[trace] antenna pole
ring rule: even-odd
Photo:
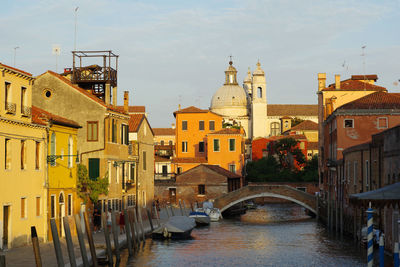
[[[74,10],[75,19],[75,23],[74,38],[74,51],[76,51],[76,47],[77,31],[77,12],[79,8],[80,7],[76,7]]]
[[[365,60],[365,51],[366,45],[362,46],[362,52],[361,56],[363,57],[363,66],[364,82],[364,92],[366,89],[366,81],[365,83],[366,77],[366,72],[365,68],[366,70],[365,65],[366,67]]]
[[[14,47],[14,67],[16,67],[16,50],[20,48],[17,46],[18,47]]]

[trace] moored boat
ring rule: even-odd
[[[211,220],[209,215],[202,209],[199,208],[192,212],[190,212],[189,216],[190,218],[194,218],[197,226],[209,225]]]
[[[185,239],[189,238],[193,229],[196,225],[194,218],[190,218],[186,216],[173,216],[168,219],[168,221],[157,228],[152,232],[152,238],[159,239]]]
[[[209,216],[211,221],[215,222],[222,218],[222,215],[219,209],[217,208],[214,208],[210,209],[206,209],[206,212]]]

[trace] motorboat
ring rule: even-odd
[[[211,220],[209,215],[201,208],[198,208],[194,211],[190,212],[189,216],[190,218],[194,218],[197,226],[200,226],[209,225]]]
[[[152,238],[157,239],[185,239],[189,238],[193,229],[196,225],[195,219],[185,216],[173,216],[168,219],[168,221],[157,228],[152,232]]]
[[[220,218],[222,218],[222,215],[219,209],[213,207],[213,203],[210,201],[205,201],[203,204],[203,208],[205,212],[210,218],[211,221],[216,222],[214,221],[219,221]]]

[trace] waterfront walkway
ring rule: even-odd
[[[5,252],[6,260],[6,267],[28,267],[32,266],[35,267],[35,260],[32,245],[21,247],[13,248]],[[44,243],[40,243],[40,248],[42,263],[43,266],[57,266],[57,262],[53,242],[48,242]],[[96,253],[98,257],[106,255],[105,237],[103,231],[92,234],[96,249]],[[81,254],[77,237],[73,237],[75,257],[77,258],[77,265],[82,266]],[[65,238],[60,239],[65,266],[70,266],[69,263],[68,253]],[[126,247],[126,234],[119,235],[119,243],[120,247]],[[85,235],[86,250],[89,261],[91,261],[90,249],[87,241],[86,232]],[[161,222],[166,221],[168,217],[164,209],[160,214]],[[149,233],[151,229],[148,221],[144,221],[144,228],[146,233]],[[176,215],[180,214],[179,208],[174,208],[174,214]],[[111,234],[111,244],[114,249],[114,242]],[[157,224],[155,219],[153,219],[153,224],[156,228]]]

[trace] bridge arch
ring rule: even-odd
[[[241,198],[233,201],[221,208],[220,207],[221,212],[222,212],[235,205],[241,202],[252,199],[260,197],[273,197],[288,200],[296,203],[311,211],[312,213],[316,214],[316,213],[315,209],[314,209],[305,203],[291,197],[278,194],[277,194],[266,192],[262,193],[261,193],[244,197]]]
[[[261,197],[271,197],[283,199],[296,203],[302,206],[313,213],[317,214],[316,210],[317,208],[316,197],[313,195],[299,190],[293,187],[286,185],[267,184],[261,183],[256,184],[250,184],[239,189],[225,194],[219,197],[214,200],[214,206],[222,211],[224,211],[229,208],[238,203],[251,199]]]

